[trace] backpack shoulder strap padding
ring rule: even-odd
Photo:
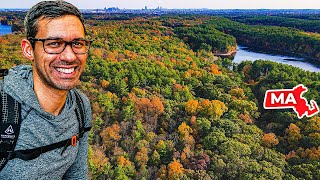
[[[90,131],[91,127],[84,127],[85,118],[84,103],[79,93],[80,92],[75,91],[76,101],[77,107],[76,105],[75,111],[79,124],[79,134],[75,135],[71,138],[52,144],[32,149],[14,151],[20,129],[21,121],[21,104],[17,102],[10,96],[5,93],[1,93],[1,101],[3,101],[1,107],[4,111],[5,116],[3,116],[8,118],[4,120],[1,114],[0,116],[1,124],[1,130],[3,123],[1,122],[11,123],[13,131],[16,132],[14,140],[9,142],[12,144],[5,149],[4,150],[0,140],[1,147],[0,158],[1,156],[0,163],[0,171],[8,161],[15,158],[19,158],[23,160],[31,160],[37,158],[41,154],[58,148],[65,147],[61,153],[61,155],[68,146],[73,144],[74,137],[76,137],[77,142],[81,138],[85,132]],[[8,131],[11,131],[10,127]],[[7,110],[4,108],[9,108]],[[3,96],[6,98],[2,98]]]
[[[21,122],[21,104],[9,95],[3,91],[1,86],[0,91],[0,148],[0,171],[4,167],[8,160],[9,152],[14,150],[19,135]],[[2,86],[2,82],[0,85]]]
[[[82,137],[84,133],[85,132],[90,130],[92,128],[90,127],[84,127],[85,125],[86,116],[85,116],[86,114],[84,110],[85,109],[83,100],[82,99],[78,91],[77,90],[73,91],[75,92],[76,101],[77,105],[75,109],[75,112],[77,116],[77,118],[79,122],[79,138],[83,138]]]

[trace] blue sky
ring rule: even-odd
[[[149,8],[155,8],[159,6],[165,8],[178,8],[182,9],[187,8],[198,8],[221,9],[258,9],[262,8],[271,9],[320,9],[320,0],[66,0],[81,9],[91,9],[109,7],[118,7],[121,9],[140,9],[146,6]],[[5,0],[0,2],[0,8],[29,8],[41,0]]]

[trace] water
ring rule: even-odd
[[[0,36],[7,34],[13,33],[11,31],[11,26],[7,25],[1,25],[0,23]]]
[[[234,57],[233,62],[239,63],[245,60],[255,61],[260,59],[264,60],[268,60],[280,63],[282,63],[290,65],[297,67],[313,72],[320,72],[320,62],[317,64],[315,64],[308,62],[303,58],[286,56],[277,54],[269,54],[258,52],[254,52],[247,49],[247,48],[242,46],[238,46],[238,50]]]

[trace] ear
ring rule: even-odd
[[[34,60],[34,58],[33,49],[31,44],[29,40],[25,39],[24,38],[21,42],[21,46],[23,54],[26,58],[32,61]]]

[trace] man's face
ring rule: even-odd
[[[35,41],[34,54],[33,67],[34,79],[35,81],[39,80],[41,85],[61,90],[70,90],[76,86],[80,76],[84,69],[87,57],[87,54],[75,54],[72,49],[70,45],[67,45],[63,52],[59,54],[49,54],[44,51],[43,46],[43,42]],[[60,38],[66,41],[71,41],[75,39],[81,38],[85,38],[84,28],[80,20],[75,16],[71,15],[67,15],[53,20],[43,19],[38,22],[38,32],[35,38],[41,39],[52,38]]]

